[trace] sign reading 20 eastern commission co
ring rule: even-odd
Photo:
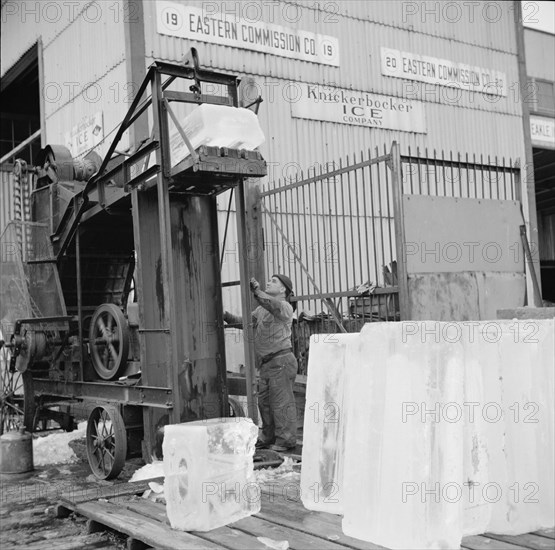
[[[507,78],[505,73],[437,58],[419,55],[381,47],[381,71],[383,75],[418,81],[498,96],[507,96]]]
[[[337,38],[301,30],[293,29],[260,21],[252,21],[235,17],[226,17],[222,14],[216,14],[203,9],[159,0],[156,4],[157,14],[157,29],[158,33],[195,41],[200,41],[244,49],[327,65],[339,67],[339,43]],[[214,4],[209,2],[206,6]]]
[[[287,97],[291,104],[292,117],[362,126],[420,133],[426,133],[426,125],[423,104],[417,101],[413,101],[395,97],[364,92],[348,90],[325,85],[304,83],[292,83],[288,84]]]

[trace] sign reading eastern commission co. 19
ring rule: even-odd
[[[381,71],[383,75],[457,88],[492,95],[507,96],[507,79],[505,73],[437,58],[419,55],[381,47]]]
[[[260,21],[252,21],[235,17],[228,17],[200,8],[163,1],[157,1],[157,29],[158,33],[195,41],[200,41],[244,49],[327,65],[339,67],[339,43],[337,38],[301,30],[293,29]],[[213,3],[207,1],[206,5],[212,7]]]
[[[395,97],[332,87],[326,85],[291,82],[287,94],[291,103],[292,117],[362,126],[420,133],[426,133],[426,127],[423,103]]]

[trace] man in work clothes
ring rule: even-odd
[[[292,282],[288,276],[276,274],[267,282],[265,293],[260,289],[260,285],[253,277],[250,282],[250,288],[259,305],[253,312],[255,352],[259,378],[258,404],[262,420],[262,435],[255,446],[259,449],[266,448],[280,452],[294,448],[296,444],[296,407],[293,388],[297,371],[297,362],[291,348],[291,329],[294,310],[288,299],[292,293]],[[225,311],[224,322],[242,326],[242,319]]]

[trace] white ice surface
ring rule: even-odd
[[[69,442],[73,440],[85,437],[87,422],[82,422],[78,425],[78,429],[70,432],[53,433],[49,435],[36,437],[33,438],[33,458],[35,466],[43,466],[57,464],[67,464],[77,462],[78,458],[69,446]]]
[[[260,510],[260,494],[253,471],[254,446],[258,435],[258,429],[249,418],[221,418],[166,426],[164,432],[163,448],[165,477],[164,488],[167,515],[172,528],[187,531],[208,531],[256,513]]]
[[[342,494],[343,480],[343,454],[346,419],[345,418],[344,386],[345,374],[348,364],[345,360],[346,345],[358,339],[358,334],[318,334],[312,336],[310,341],[309,374],[306,392],[303,437],[303,448],[301,478],[301,496],[303,504],[307,509],[337,514],[343,514]]]
[[[334,350],[322,340],[311,344],[304,432],[302,487],[305,507],[314,509],[314,503],[307,502],[306,489],[323,480],[339,485],[345,534],[391,548],[417,549],[459,547],[462,536],[492,531],[501,534],[521,534],[554,525],[555,452],[555,408],[554,404],[555,320],[510,321],[462,323],[370,323],[357,335],[337,335]],[[323,427],[310,416],[329,401],[342,404],[342,426]],[[326,433],[336,436],[327,449]]]

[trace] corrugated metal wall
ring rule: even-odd
[[[259,115],[268,142],[260,149],[265,157],[276,166],[279,177],[287,163],[295,162],[305,169],[311,164],[334,160],[357,151],[398,140],[404,153],[408,148],[425,147],[496,156],[523,157],[523,137],[520,105],[516,91],[518,80],[513,14],[510,3],[496,3],[502,14],[498,23],[488,22],[478,15],[487,3],[479,3],[473,24],[463,18],[454,24],[444,20],[436,23],[433,12],[436,2],[428,3],[429,16],[403,17],[403,4],[410,4],[422,11],[427,3],[356,2],[345,1],[319,4],[330,9],[326,12],[300,4],[298,15],[283,8],[274,9],[272,23],[338,37],[340,50],[340,68],[201,42],[190,44],[185,40],[156,33],[156,2],[145,3],[147,65],[155,59],[178,61],[193,44],[198,50],[202,65],[255,77],[264,99]],[[427,133],[421,134],[291,118],[291,104],[282,97],[291,82],[325,83],[347,89],[404,97],[406,80],[381,75],[380,47],[387,47],[422,55],[432,56],[504,72],[508,82],[508,96],[490,99],[476,93],[414,83],[411,99],[424,101]],[[235,3],[216,3],[216,10],[225,4],[232,14]],[[204,2],[196,1],[185,4],[201,8]],[[458,3],[467,11],[466,3]]]
[[[301,0],[292,0],[288,2],[314,12],[321,11],[317,20],[327,21],[331,24],[339,24],[342,19],[349,19],[375,22],[394,30],[407,30],[489,48],[500,49],[504,51],[515,51],[513,10],[510,2],[471,2],[439,2],[435,1],[405,2],[371,1],[373,2],[346,1],[306,3]],[[292,19],[296,18],[295,10],[287,10],[286,14]],[[512,25],[508,33],[506,28],[507,24]]]
[[[64,134],[86,117],[101,111],[103,115],[105,142],[95,149],[101,155],[106,151],[110,141],[108,135],[121,121],[127,109],[133,90],[126,82],[124,19],[129,14],[124,14],[121,2],[93,2],[87,4],[76,18],[48,40],[44,40],[44,97],[47,143],[64,143]],[[68,47],[72,50],[71,56],[72,62],[68,67]],[[127,142],[123,140],[121,149],[125,149]]]
[[[8,2],[2,9],[3,22],[1,43],[2,47],[2,73],[6,72],[32,44],[41,38],[43,45],[43,63],[44,81],[41,93],[46,123],[46,143],[64,144],[66,133],[83,119],[102,110],[104,117],[104,138],[123,118],[134,89],[127,84],[126,70],[124,21],[134,15],[124,11],[122,0],[110,2],[40,2],[29,0],[18,2]],[[101,155],[108,147],[104,144],[97,149]],[[122,148],[128,143],[123,139]]]
[[[91,116],[98,112],[102,112],[103,118],[104,141],[93,149],[103,157],[109,147],[120,124],[127,111],[128,105],[127,96],[131,93],[123,89],[126,81],[126,63],[122,61],[111,69],[98,80],[94,81],[90,93],[92,98],[94,92],[99,94],[97,101],[90,101],[85,94],[80,94],[72,101],[59,106],[55,103],[49,104],[46,117],[47,143],[54,143],[65,144],[64,137],[66,133],[86,116]],[[117,150],[125,150],[130,145],[127,131],[120,142]]]
[[[100,2],[95,0],[76,2],[41,2],[34,0],[20,0],[16,2],[8,2],[2,8],[2,18],[3,22],[1,35],[2,61],[1,75],[3,74],[18,60],[21,55],[41,37],[45,51],[45,74],[48,81],[54,82],[57,76],[61,82],[72,80],[82,83],[89,82],[102,75],[112,59],[120,58],[125,52],[123,45],[123,20],[131,14],[124,13],[122,0],[115,0],[111,2]],[[53,48],[47,55],[48,48]]]
[[[496,156],[523,157],[523,138],[517,89],[518,83],[512,3],[425,2],[413,3],[376,1],[372,2],[348,1],[310,4],[298,2],[259,3],[259,11],[252,11],[258,3],[220,2],[210,3],[194,0],[180,3],[189,6],[233,13],[235,9],[245,17],[257,18],[261,15],[274,24],[337,37],[340,49],[340,67],[334,67],[202,42],[190,43],[182,39],[159,34],[156,29],[156,1],[144,2],[146,52],[145,66],[157,59],[179,61],[192,45],[198,48],[202,65],[255,77],[265,101],[260,108],[260,119],[268,141],[260,150],[272,165],[277,178],[291,161],[305,169],[311,165],[337,159],[361,150],[398,140],[403,152],[416,146]],[[20,2],[14,22],[26,21],[24,25],[3,25],[3,71],[41,34],[44,43],[45,107],[47,142],[63,143],[65,133],[85,116],[103,111],[105,136],[120,122],[126,111],[132,90],[127,84],[124,36],[124,14],[121,1],[109,3],[88,2],[78,6],[40,7],[38,16],[33,15],[37,2]],[[283,96],[291,81],[333,85],[346,89],[403,97],[407,90],[407,81],[381,75],[380,47],[392,48],[417,54],[437,57],[504,72],[508,81],[508,95],[491,100],[476,93],[417,83],[411,87],[411,99],[424,101],[427,134],[420,134],[292,118],[291,104]],[[70,48],[72,52],[70,67],[67,55]]]

